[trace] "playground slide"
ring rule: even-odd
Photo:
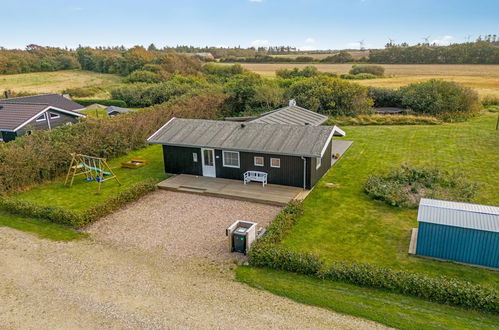
[[[86,164],[82,163],[79,164],[82,165],[86,167],[88,169],[95,171],[99,173],[102,173],[104,175],[111,175],[111,173],[106,171],[103,171],[102,169],[90,166]]]

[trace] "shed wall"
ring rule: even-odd
[[[185,147],[165,146],[164,144],[163,149],[164,162],[165,168],[165,172],[175,174],[181,174],[202,175],[201,159],[201,155],[200,148],[189,148]],[[193,162],[193,153],[197,154],[197,162]]]
[[[443,259],[495,268],[499,268],[499,233],[437,224],[429,223],[420,221],[419,224],[416,254],[426,256]]]

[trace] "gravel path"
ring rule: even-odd
[[[255,203],[176,192],[158,190],[141,199],[91,225],[87,230],[97,239],[112,245],[124,248],[138,248],[142,250],[161,249],[167,254],[182,257],[204,257],[217,260],[229,260],[237,255],[228,252],[225,230],[228,226],[237,220],[243,220],[257,222],[259,227],[266,227],[269,223],[280,211],[280,207]]]
[[[130,232],[128,218],[121,219],[110,216],[103,223],[92,226],[89,230],[94,234],[94,238],[65,243],[46,240],[8,228],[0,227],[0,328],[17,329],[229,329],[237,328],[260,329],[326,329],[337,328],[354,329],[383,327],[376,323],[301,304],[245,285],[234,281],[230,264],[208,259],[200,250],[187,257],[183,254],[183,242],[172,245],[158,244],[162,234],[155,232],[163,226],[147,217],[138,222],[141,228]],[[163,208],[162,197],[156,193],[146,197],[145,204],[154,203],[158,208]],[[250,205],[263,217],[274,214],[276,210]],[[121,238],[113,241],[105,231],[112,225]],[[116,214],[133,214],[132,210],[139,210],[141,201]],[[183,197],[169,195],[169,201],[178,202],[191,194]],[[126,239],[141,235],[131,243],[132,248],[126,248]],[[215,201],[212,205],[217,209],[226,202]],[[167,221],[166,228],[173,231],[175,226]],[[195,203],[205,202],[195,196]],[[226,209],[232,211],[232,206],[225,205]],[[222,222],[213,224],[224,226]],[[103,233],[98,232],[102,225]]]

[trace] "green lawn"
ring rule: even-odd
[[[417,226],[416,216],[418,211],[391,207],[379,201],[374,201],[363,192],[363,185],[370,174],[396,167],[405,162],[416,165],[428,165],[459,172],[467,178],[481,184],[475,202],[499,206],[499,131],[495,130],[496,115],[487,114],[463,123],[428,126],[367,126],[345,127],[347,134],[346,139],[353,140],[354,144],[340,161],[329,171],[304,202],[305,212],[288,236],[281,243],[288,248],[316,253],[328,262],[337,261],[349,261],[375,263],[397,269],[402,269],[435,275],[446,275],[484,284],[499,287],[499,273],[483,269],[411,256],[407,254],[410,238],[410,229]],[[341,185],[337,190],[325,186],[323,182],[331,182]]]
[[[164,171],[164,165],[161,146],[155,145],[129,153],[125,156],[111,160],[108,163],[119,179],[122,185],[118,185],[115,180],[110,180],[103,183],[101,187],[101,193],[97,194],[97,183],[84,181],[84,176],[76,176],[72,188],[64,186],[64,177],[59,178],[55,181],[37,186],[28,191],[14,195],[17,198],[47,206],[57,206],[79,212],[83,212],[88,209],[104,202],[108,199],[116,195],[122,190],[134,184],[145,180],[151,178],[159,182],[167,177]],[[146,158],[149,162],[146,166],[136,169],[122,168],[120,163],[134,157],[139,157]]]
[[[322,307],[341,313],[360,317],[376,321],[394,327],[406,329],[435,329],[439,328],[458,329],[499,329],[499,316],[472,311],[430,302],[415,298],[373,289],[361,288],[347,284],[321,280],[301,275],[273,270],[257,269],[246,267],[238,267],[236,273],[236,279],[251,286],[269,291],[278,295],[287,297],[301,303]]]
[[[3,226],[10,227],[22,231],[33,233],[37,235],[41,238],[45,238],[60,241],[68,241],[85,237],[87,236],[87,234],[78,232],[68,227],[37,219],[15,216],[0,210],[0,227]]]

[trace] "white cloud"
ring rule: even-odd
[[[311,44],[309,43],[315,43],[315,39],[313,38],[307,38],[305,41],[305,43]]]
[[[270,45],[269,40],[262,40],[258,39],[251,42],[251,46],[256,47],[265,47]]]
[[[450,44],[453,39],[454,41],[454,37],[449,35],[447,35],[440,38],[436,39],[431,42],[433,44],[442,45],[446,45]]]
[[[299,50],[304,51],[317,50],[315,49],[317,48],[312,45],[306,45],[304,46],[299,47],[298,46]]]
[[[259,3],[263,2],[263,0],[247,0],[250,2]]]

